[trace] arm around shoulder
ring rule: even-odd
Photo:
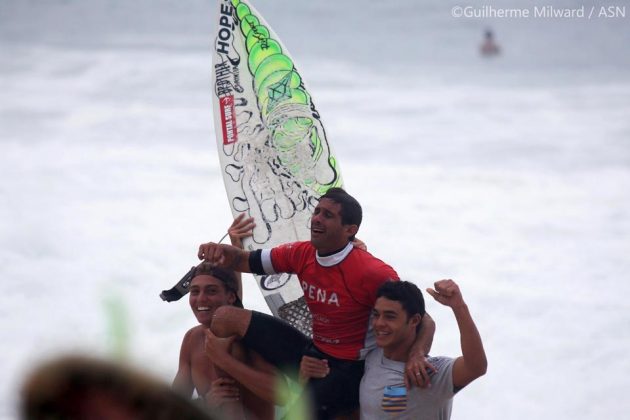
[[[232,341],[235,347],[228,351],[228,349],[218,345],[218,341],[226,339],[218,339],[210,330],[206,330],[205,352],[213,363],[228,374],[242,385],[260,398],[268,402],[278,405],[283,405],[287,402],[288,396],[288,388],[284,376],[270,364],[257,354],[242,348],[242,344],[237,341]],[[240,360],[240,357],[235,357],[234,350],[240,347],[240,352],[245,351],[248,355],[247,360]]]
[[[435,322],[426,312],[421,320],[420,329],[412,346],[405,366],[405,383],[408,388],[412,386],[425,387],[430,384],[429,369],[434,369],[435,367],[428,363],[426,356],[429,352],[431,347],[435,330]]]
[[[412,353],[415,350],[416,353],[425,356],[429,354],[431,349],[434,336],[436,328],[436,324],[432,318],[428,313],[425,313],[421,320],[421,324],[419,333],[412,349]]]

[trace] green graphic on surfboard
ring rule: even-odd
[[[253,237],[245,242],[247,249],[270,248],[284,243],[310,239],[310,215],[320,196],[331,187],[342,186],[342,179],[337,161],[331,150],[319,115],[292,58],[275,33],[247,0],[223,0],[219,2],[213,62],[214,117],[221,168],[233,214],[246,213],[255,218],[257,225]],[[259,286],[272,312],[309,333],[308,321],[292,319],[308,317],[308,312],[303,303],[301,286],[295,276],[275,275],[258,278]]]

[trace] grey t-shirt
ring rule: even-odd
[[[360,408],[362,420],[399,419],[430,420],[450,420],[454,390],[452,378],[452,368],[455,359],[444,357],[432,357],[427,360],[436,367],[437,371],[431,374],[431,388],[420,388],[414,387],[410,390],[406,390],[404,382],[404,371],[405,363],[391,360],[384,357],[382,348],[376,348],[369,353],[366,359],[365,372],[360,385]]]

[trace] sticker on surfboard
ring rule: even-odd
[[[254,218],[257,225],[251,238],[244,238],[245,249],[270,248],[288,242],[310,240],[309,224],[311,214],[320,196],[332,187],[341,187],[343,183],[338,163],[332,151],[318,112],[300,74],[287,50],[273,30],[247,0],[219,0],[213,51],[213,103],[215,130],[221,170],[233,215],[245,213]],[[282,274],[256,277],[260,289],[272,313],[288,321],[297,328],[310,335],[310,314],[304,302],[302,289],[296,275]]]

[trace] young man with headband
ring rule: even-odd
[[[241,295],[240,275],[231,270],[215,267],[202,263],[194,271],[189,288],[189,304],[199,324],[188,331],[184,337],[180,353],[179,368],[172,386],[190,398],[195,390],[208,409],[227,418],[270,420],[275,419],[275,409],[274,404],[283,405],[285,401],[282,394],[285,383],[281,374],[260,356],[232,338],[219,338],[213,335],[210,330],[214,313],[222,306],[242,308]],[[241,237],[250,235],[254,220],[239,216],[229,229],[231,242],[236,246],[241,247]]]

